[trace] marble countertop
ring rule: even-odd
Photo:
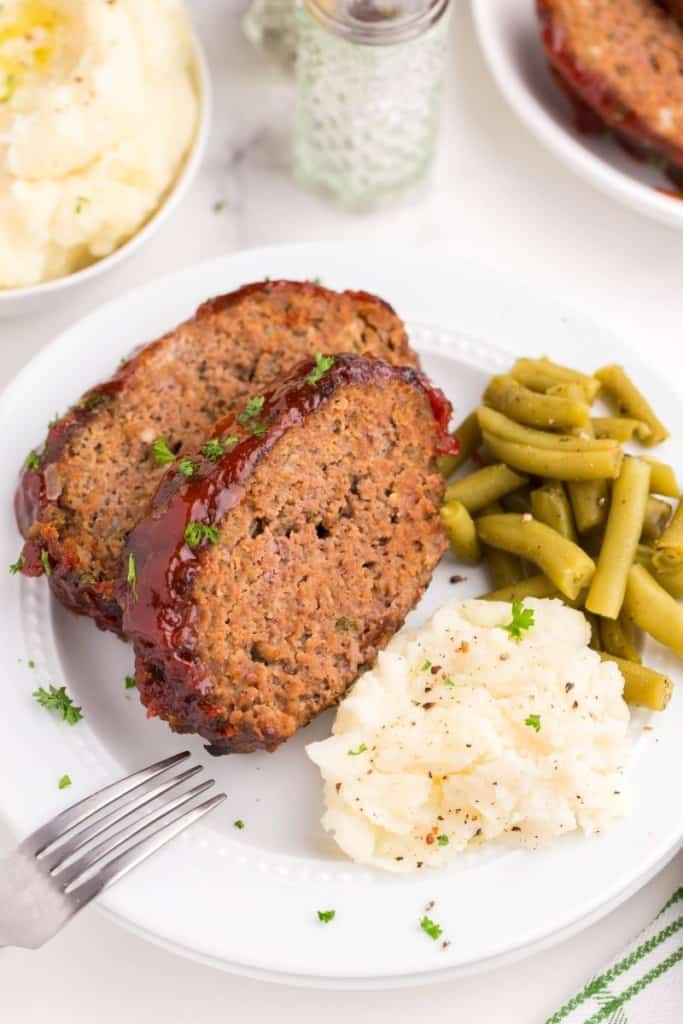
[[[614,204],[571,175],[524,130],[498,92],[481,58],[466,0],[455,0],[442,138],[430,191],[412,204],[364,217],[345,213],[300,190],[289,173],[289,142],[294,89],[243,42],[238,22],[245,4],[236,0],[194,0],[189,4],[208,56],[214,87],[214,116],[208,153],[193,189],[159,234],[128,262],[39,317],[0,321],[0,383],[4,384],[42,345],[63,327],[103,301],[164,272],[240,248],[297,241],[350,240],[366,244],[371,253],[376,240],[409,250],[426,248],[445,263],[462,257],[513,273],[608,323],[624,341],[664,367],[679,349],[683,299],[680,283],[681,235]],[[610,916],[560,946],[490,975],[423,989],[390,992],[337,994],[281,988],[232,977],[176,957],[120,929],[90,907],[43,951],[4,950],[0,955],[2,1017],[13,1024],[50,1020],[58,1024],[113,1024],[120,1021],[207,1024],[232,1019],[269,1020],[275,1015],[286,1023],[408,1020],[431,1012],[450,1020],[494,1024],[540,1024],[572,990],[649,922],[676,884],[683,883],[683,856],[679,855],[657,878]],[[0,824],[0,844],[10,842]]]

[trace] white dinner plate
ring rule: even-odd
[[[332,713],[325,714],[275,753],[210,758],[199,739],[174,736],[160,720],[148,720],[135,695],[123,687],[133,662],[131,648],[50,600],[45,582],[4,574],[0,575],[5,680],[0,731],[0,809],[20,836],[95,787],[167,754],[189,747],[229,795],[223,806],[103,895],[98,904],[120,923],[176,951],[229,970],[290,983],[366,987],[420,982],[487,968],[563,937],[606,912],[641,884],[677,849],[683,830],[679,779],[683,708],[680,692],[661,716],[638,711],[633,717],[633,748],[625,781],[630,797],[630,814],[609,833],[589,841],[570,835],[535,854],[503,845],[461,857],[450,869],[397,877],[349,863],[320,828],[321,785],[317,768],[305,757],[304,744],[328,734]],[[477,404],[488,375],[509,365],[512,353],[544,353],[588,370],[616,358],[625,362],[680,440],[683,436],[680,399],[606,329],[516,282],[464,264],[448,266],[400,259],[394,251],[332,244],[257,250],[233,255],[160,278],[104,306],[71,327],[35,357],[0,398],[0,537],[5,564],[15,560],[20,542],[11,511],[20,458],[44,437],[48,420],[112,370],[135,345],[155,337],[186,316],[205,298],[262,277],[320,278],[332,288],[364,288],[385,297],[407,321],[426,368],[450,396],[460,416]],[[450,596],[474,596],[487,588],[480,570],[467,571],[467,582],[449,584],[455,565],[447,556],[411,621],[420,623]],[[36,705],[33,688],[66,683],[85,717],[72,728]],[[452,944],[432,942],[418,927],[426,904]],[[648,661],[681,678],[679,662],[653,643]],[[335,908],[335,921],[321,926],[315,911]],[[665,454],[683,465],[679,439]],[[74,786],[59,792],[56,781],[67,772]]]
[[[617,143],[608,137],[582,134],[576,130],[568,100],[551,77],[540,37],[535,0],[472,0],[473,13],[479,38],[488,66],[507,100],[525,124],[563,163],[602,191],[630,207],[673,227],[683,228],[683,202],[674,195],[668,195],[656,189],[674,190],[674,186],[656,169],[627,155]]]

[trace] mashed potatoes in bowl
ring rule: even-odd
[[[320,768],[324,780],[326,809],[322,824],[351,859],[395,872],[445,864],[469,847],[503,839],[533,847],[577,829],[589,834],[602,830],[623,813],[623,767],[627,752],[628,708],[622,697],[623,680],[616,664],[605,662],[589,647],[590,627],[582,614],[555,600],[526,600],[517,630],[510,603],[477,601],[446,604],[421,630],[404,630],[395,636],[372,669],[361,676],[339,707],[331,738],[307,746],[308,755]]]
[[[199,111],[193,39],[187,12],[180,0],[8,0],[0,8],[0,290],[18,289],[68,275],[113,252],[138,231],[163,202],[176,179],[196,135]]]

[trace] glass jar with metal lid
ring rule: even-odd
[[[295,176],[304,185],[324,192],[346,207],[358,210],[372,209],[398,199],[425,179],[435,153],[447,42],[449,0],[298,0],[297,101],[293,155]]]

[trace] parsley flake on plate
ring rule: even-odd
[[[213,203],[212,207],[212,211],[216,214],[222,212],[226,205],[226,200],[218,200]]]
[[[30,669],[34,669],[36,666],[36,662],[32,659],[28,659],[27,665]]]
[[[318,920],[323,923],[329,923],[335,918],[336,912],[334,909],[324,911],[318,910],[317,913]]]
[[[366,752],[367,751],[367,747],[365,743],[361,743],[358,748],[354,750],[350,748],[347,752],[347,756],[356,756]]]
[[[313,385],[319,382],[322,377],[331,369],[334,364],[335,360],[334,356],[325,356],[320,352],[316,352],[315,357],[315,364],[313,368],[307,375],[305,379],[307,383]]]
[[[41,561],[45,575],[49,577],[52,572],[52,568],[50,564],[48,551],[42,548],[40,556]]]
[[[236,819],[233,823],[234,827],[240,830],[244,829],[245,825],[244,821],[241,819]]]
[[[134,677],[129,675],[125,675],[125,688],[130,689],[135,688],[136,684]]]
[[[420,922],[420,927],[431,939],[435,941],[440,938],[442,934],[442,930],[441,926],[434,922],[428,917],[428,916],[424,915]]]
[[[38,452],[33,448],[29,453],[30,454],[26,457],[25,464],[26,468],[32,471],[37,470],[40,464],[40,456]]]
[[[62,790],[72,785],[72,781],[69,775],[65,774],[59,779],[58,784],[58,789]]]
[[[166,465],[173,461],[175,457],[173,452],[170,449],[164,437],[160,436],[153,442],[151,450],[155,463],[160,466]]]
[[[216,526],[208,525],[195,521],[191,521],[187,526],[185,530],[184,537],[185,541],[191,548],[195,548],[200,544],[202,540],[206,540],[211,544],[216,544],[218,540],[218,529]]]
[[[57,688],[50,684],[48,691],[41,687],[32,693],[35,700],[43,707],[49,710],[54,710],[60,713],[63,720],[74,726],[83,716],[81,707],[75,705],[72,699],[66,692],[65,685]]]
[[[510,622],[499,627],[507,631],[512,639],[518,642],[521,640],[523,632],[534,625],[534,610],[530,608],[525,608],[522,601],[514,600],[512,603],[512,618]]]
[[[24,564],[24,557],[21,553],[17,560],[13,563],[9,565],[9,571],[12,575],[16,575],[22,568]]]
[[[536,714],[530,714],[525,720],[525,725],[531,727],[538,733],[541,728],[541,720],[540,715]]]

